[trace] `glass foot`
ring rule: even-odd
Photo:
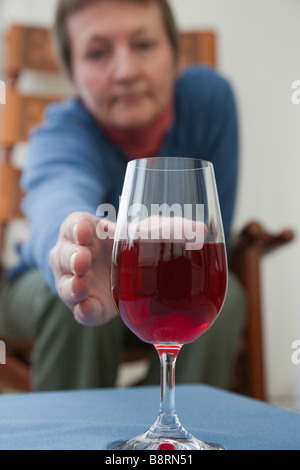
[[[185,439],[178,439],[162,437],[158,438],[148,437],[147,432],[127,441],[121,441],[121,440],[110,443],[107,449],[110,450],[176,450],[226,450],[226,448],[218,444],[208,442],[204,442],[195,438],[195,437],[191,435]]]
[[[205,451],[214,450],[226,450],[226,448],[220,445],[213,443],[204,442],[194,438],[194,439],[186,441],[182,440],[162,439],[157,439],[153,440],[147,439],[143,439],[143,435],[136,438],[126,441],[116,441],[111,443],[107,448],[109,450],[171,450],[207,450]]]
[[[167,414],[161,412],[152,426],[144,433],[134,438],[127,441],[116,441],[109,444],[107,450],[227,450],[223,446],[213,443],[204,442],[196,438],[182,426],[175,412]]]

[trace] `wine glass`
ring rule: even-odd
[[[227,263],[223,229],[213,167],[211,163],[199,159],[175,157],[152,157],[128,162],[120,204],[113,247],[111,270],[111,289],[114,302],[123,321],[141,340],[154,345],[160,358],[161,372],[161,396],[159,413],[155,422],[144,434],[126,441],[118,441],[109,445],[109,449],[140,450],[159,449],[205,449],[209,450],[224,449],[221,445],[202,442],[189,433],[180,423],[175,410],[175,365],[177,356],[182,346],[197,339],[213,324],[221,309],[225,298],[227,286]]]

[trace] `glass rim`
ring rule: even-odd
[[[200,170],[203,171],[209,169],[213,169],[213,164],[209,161],[199,158],[179,156],[161,156],[155,157],[146,157],[134,159],[128,162],[128,166],[133,167],[139,170],[150,171],[167,172],[196,171]],[[201,167],[191,168],[155,168],[147,167],[146,164],[147,162],[162,161],[168,161],[166,160],[173,161],[192,161],[197,162],[202,165]]]

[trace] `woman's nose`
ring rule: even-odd
[[[137,57],[135,57],[134,52],[127,47],[123,47],[118,49],[115,53],[114,62],[114,66],[113,71],[114,79],[118,81],[129,81],[135,79],[139,73],[139,69]]]

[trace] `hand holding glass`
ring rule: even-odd
[[[112,258],[111,277],[112,295],[118,311],[125,324],[142,340],[155,346],[161,362],[161,400],[159,414],[154,424],[143,434],[128,441],[112,443],[108,449],[192,449],[222,449],[220,445],[200,441],[185,430],[179,421],[175,409],[175,364],[178,353],[183,345],[199,338],[215,321],[222,307],[225,298],[227,285],[227,263],[223,229],[213,168],[209,162],[190,158],[164,157],[135,160],[128,164],[117,222]]]

